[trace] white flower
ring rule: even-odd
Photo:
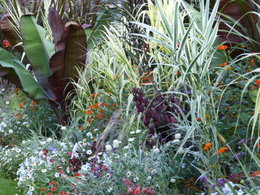
[[[176,179],[172,178],[171,177],[170,183],[175,183],[176,181]]]
[[[7,106],[8,105],[11,103],[8,101],[5,102]]]
[[[110,145],[106,145],[105,148],[105,150],[110,151],[112,150],[112,146]]]
[[[56,178],[61,176],[60,175],[59,173],[55,173],[55,176]]]
[[[175,139],[180,139],[181,138],[181,134],[180,133],[176,133],[178,134],[175,134]]]
[[[47,169],[41,169],[42,174],[43,173],[46,173],[47,171]]]
[[[8,132],[10,133],[8,134],[12,134],[13,132],[13,130],[11,128]]]
[[[152,175],[156,174],[157,172],[156,168],[155,170],[154,168],[151,172]]]
[[[130,177],[131,175],[131,171],[128,171],[126,174],[127,177]]]
[[[52,141],[52,138],[46,138],[48,139],[45,141],[50,142]]]
[[[92,133],[90,132],[89,132],[85,135],[88,137],[93,137]]]
[[[153,151],[155,153],[159,153],[160,152],[159,148],[154,148]]]
[[[130,134],[135,134],[135,131],[131,131]]]
[[[61,130],[66,130],[67,129],[66,126],[61,126]]]
[[[107,191],[108,193],[112,192],[113,188],[111,186]]]
[[[153,178],[149,175],[147,178],[147,180],[151,180]]]
[[[118,148],[120,143],[122,142],[118,140],[113,140],[113,146],[114,148]]]
[[[136,129],[136,134],[140,133],[141,131],[139,128],[137,131]]]
[[[92,151],[91,150],[87,150],[87,154],[90,155],[92,154]]]
[[[132,180],[135,182],[137,182],[139,179],[139,177],[136,177]]]
[[[128,141],[130,142],[132,142],[136,139],[134,138],[129,138]]]
[[[41,145],[45,145],[46,143],[46,141],[44,141],[40,142]]]

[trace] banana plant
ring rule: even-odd
[[[7,51],[1,48],[0,51],[0,76],[9,80],[20,88],[30,97],[37,99],[47,99],[50,103],[60,123],[64,125],[69,122],[67,111],[67,108],[72,98],[65,98],[70,94],[73,96],[74,87],[71,83],[72,80],[77,82],[78,71],[84,67],[86,60],[86,47],[87,49],[86,35],[81,25],[74,22],[64,22],[61,17],[55,9],[51,8],[49,12],[49,22],[52,32],[54,42],[52,42],[46,38],[46,31],[42,26],[38,25],[34,16],[30,15],[25,15],[21,17],[20,24],[20,34],[22,38],[23,46],[26,57],[30,63],[32,71],[26,69],[25,64],[21,63],[19,59]]]

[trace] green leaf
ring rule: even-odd
[[[1,48],[0,49],[0,75],[17,85],[17,87],[22,87],[23,90],[28,93],[32,96],[37,99],[41,99],[46,97],[46,95],[43,89],[37,82],[31,74],[25,68],[23,64],[14,56],[12,54]]]
[[[29,15],[25,15],[27,16],[22,16],[20,25],[22,37],[23,38],[24,48],[26,55],[31,63],[35,73],[35,75],[39,81],[40,83],[42,79],[43,80],[46,80],[51,74],[51,72],[49,68],[49,60],[53,54],[54,52],[54,45],[49,42],[45,37],[46,33],[45,29],[40,26],[36,24],[36,21],[34,17]]]
[[[104,31],[106,26],[108,26],[111,20],[111,15],[109,11],[107,10],[103,10],[98,13],[98,16],[95,24],[94,27],[85,29],[85,32],[87,36],[87,41],[88,49],[92,49],[95,43],[101,39],[102,39],[102,32]]]
[[[256,102],[257,95],[258,91],[257,89],[253,89],[255,90],[250,90],[249,93],[249,95],[252,101],[255,102]]]

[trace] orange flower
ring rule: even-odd
[[[249,62],[252,64],[256,63],[255,62],[254,58],[253,60],[252,58]]]
[[[53,193],[52,192],[48,192],[47,195],[53,195]]]
[[[229,63],[225,62],[221,64],[219,64],[220,67],[224,67],[228,65],[228,64]]]
[[[218,154],[222,154],[223,152],[227,152],[228,150],[228,148],[227,147],[224,147],[220,148],[217,152]]]
[[[218,50],[222,51],[227,49],[229,47],[226,45],[222,45],[218,47]]]
[[[254,171],[251,175],[251,177],[255,177],[260,174],[260,171]]]
[[[19,106],[17,107],[24,109],[23,105],[25,104],[21,103],[17,105]]]
[[[231,70],[233,68],[229,66],[224,68],[227,70]]]
[[[16,88],[14,91],[15,95],[16,94],[20,91],[20,88]]]
[[[203,120],[200,118],[195,119],[198,121],[199,121]]]
[[[37,106],[37,102],[35,101],[33,101],[32,104],[33,108],[36,104]]]
[[[54,102],[58,100],[56,99],[52,98],[54,99],[49,99],[49,100]]]
[[[5,48],[9,48],[11,45],[9,41],[7,40],[3,40],[3,44]]]
[[[99,104],[102,106],[108,106],[110,104],[104,103]]]
[[[255,83],[256,85],[260,85],[260,80],[256,80]]]
[[[79,130],[83,131],[81,130],[84,130],[84,128],[85,127],[81,126],[80,125]]]
[[[103,116],[102,112],[101,114],[100,112],[97,116],[97,118],[101,119]]]
[[[91,117],[87,119],[88,123],[91,123],[93,120],[93,118]]]
[[[84,112],[85,114],[90,115],[94,112],[93,111],[89,109],[90,110],[85,110]]]
[[[213,144],[209,142],[210,143],[206,143],[203,149],[205,151],[209,149],[211,149]]]
[[[101,104],[102,103],[97,103],[88,107],[90,109],[97,109]]]

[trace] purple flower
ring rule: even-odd
[[[247,142],[247,140],[245,139],[240,140],[237,144],[240,145],[241,145]]]
[[[218,179],[217,180],[217,186],[219,187],[224,186],[225,182],[226,183],[225,179],[221,178],[220,178]]]
[[[49,151],[53,151],[58,150],[54,147],[51,146],[49,147],[48,148]]]
[[[237,159],[246,155],[246,153],[244,152],[240,152],[236,153],[233,157],[233,159]]]
[[[207,177],[206,176],[202,176],[199,178],[200,182],[204,183],[208,181]]]

